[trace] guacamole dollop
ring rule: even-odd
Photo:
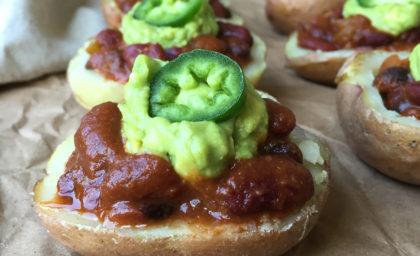
[[[381,31],[386,32],[394,36],[396,36],[410,29],[420,25],[420,0],[347,0],[343,8],[343,14],[345,18],[354,15],[363,15],[369,19],[374,27]]]
[[[135,154],[148,153],[160,156],[170,161],[179,175],[188,180],[193,180],[203,177],[209,178],[220,176],[227,167],[228,163],[235,158],[250,158],[256,153],[258,144],[266,138],[267,133],[268,117],[265,102],[251,85],[247,83],[247,96],[245,105],[240,113],[236,116],[223,122],[205,121],[194,122],[188,121],[172,122],[162,117],[150,117],[149,112],[150,81],[160,68],[167,63],[150,58],[145,55],[139,55],[136,60],[129,81],[125,86],[125,103],[119,105],[122,116],[122,133],[125,140],[125,146],[127,151]]]
[[[134,12],[141,3],[142,2],[137,3],[123,18],[121,28],[124,40],[127,44],[148,43],[159,43],[165,49],[173,47],[181,47],[186,45],[190,39],[202,34],[206,34],[217,35],[218,31],[218,27],[214,13],[210,5],[208,0],[205,0],[200,10],[191,20],[181,27],[161,26],[154,26],[142,20],[134,18]],[[176,1],[171,1],[175,4]]]
[[[410,70],[413,77],[416,81],[420,81],[420,44],[418,44],[413,50],[410,55],[409,58],[410,66]]]

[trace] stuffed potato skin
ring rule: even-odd
[[[337,94],[337,105],[340,121],[350,146],[363,161],[386,175],[408,183],[420,185],[420,121],[412,117],[405,117],[394,111],[387,110],[384,106],[378,91],[372,84],[382,62],[393,53],[382,51],[375,51],[357,55],[346,62],[337,76],[338,89]],[[404,58],[408,57],[408,52],[399,52],[400,57]]]
[[[340,50],[328,52],[318,51],[301,48],[298,44],[298,39],[297,32],[293,32],[290,36],[285,48],[286,62],[286,67],[293,69],[301,76],[309,80],[330,85],[335,85],[334,81],[338,72],[346,60],[358,51],[354,50]]]
[[[85,255],[205,255],[259,255],[276,256],[283,253],[305,238],[314,226],[327,199],[330,187],[329,158],[329,152],[317,138],[296,127],[290,136],[294,142],[311,141],[316,143],[320,147],[317,153],[310,150],[304,150],[309,156],[321,156],[324,160],[324,165],[306,163],[305,166],[310,170],[314,178],[315,186],[315,194],[300,210],[283,219],[271,219],[264,215],[259,219],[241,224],[216,224],[208,225],[176,221],[166,224],[149,227],[109,227],[105,224],[101,224],[94,218],[81,215],[77,212],[50,207],[42,203],[51,200],[57,191],[57,182],[64,170],[67,161],[74,149],[73,136],[68,137],[56,150],[49,161],[47,168],[48,176],[36,184],[34,190],[34,201],[36,210],[41,220],[50,232],[52,236],[73,250]],[[262,97],[268,97],[264,93]]]
[[[107,26],[111,28],[119,28],[121,25],[121,20],[124,14],[119,8],[115,2],[115,0],[101,0],[101,5],[102,11],[104,15]],[[243,20],[237,13],[233,12],[232,13],[230,18],[218,18],[219,21],[222,21],[232,23],[238,25],[242,25],[244,24]],[[220,0],[221,4],[225,6],[225,7],[229,7],[230,1],[228,0]]]
[[[266,14],[269,21],[279,32],[284,34],[288,34],[295,30],[299,24],[305,25],[310,23],[313,18],[325,11],[342,6],[345,0],[266,0]]]
[[[119,82],[104,78],[102,75],[90,69],[85,68],[90,56],[86,51],[93,39],[86,41],[86,43],[71,60],[67,69],[67,78],[76,101],[86,109],[90,109],[99,104],[109,101],[117,103],[122,103],[124,100],[124,84]],[[254,43],[251,49],[250,56],[252,60],[243,70],[246,77],[254,86],[257,86],[263,74],[266,67],[266,46],[262,39],[252,33]]]

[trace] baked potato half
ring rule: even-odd
[[[413,117],[402,116],[397,112],[386,109],[378,90],[373,86],[373,82],[384,60],[394,54],[398,54],[401,59],[409,57],[409,52],[397,52],[373,51],[358,54],[348,60],[341,69],[337,77],[338,88],[337,95],[337,105],[340,121],[350,146],[363,161],[386,175],[408,183],[420,185],[420,121]]]
[[[358,52],[357,50],[344,50],[328,51],[328,52],[317,50],[306,49],[299,46],[297,32],[295,32],[290,35],[285,47],[286,65],[289,68],[293,69],[301,76],[312,81],[325,84],[333,85],[338,72],[346,60],[354,54]]]
[[[124,98],[124,84],[111,80],[105,78],[94,70],[86,69],[86,64],[91,56],[86,51],[92,40],[88,40],[85,44],[72,59],[69,64],[67,71],[67,78],[75,98],[81,106],[87,109],[90,109],[94,106],[109,101],[119,103],[123,102]],[[252,84],[257,85],[266,67],[266,46],[262,39],[254,34],[252,34],[254,42],[250,54],[252,61],[244,68],[244,73],[247,78]]]
[[[342,6],[345,0],[277,0],[266,0],[266,14],[269,21],[279,32],[284,34],[288,34],[295,30],[299,24],[307,25],[318,15],[328,10]]]
[[[77,212],[62,208],[54,208],[43,203],[53,199],[57,191],[57,181],[64,172],[66,163],[74,149],[73,135],[69,137],[56,149],[47,166],[47,176],[35,185],[34,192],[34,201],[36,210],[41,220],[50,232],[52,236],[73,250],[84,255],[268,255],[276,256],[283,253],[305,238],[314,226],[325,203],[329,192],[330,183],[329,162],[329,152],[317,138],[296,127],[289,137],[301,148],[304,159],[304,164],[312,174],[315,185],[314,195],[301,209],[282,219],[273,219],[264,214],[256,219],[239,224],[231,223],[206,225],[176,220],[169,225],[137,226],[110,227],[90,215],[82,215]]]

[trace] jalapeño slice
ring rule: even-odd
[[[155,26],[168,26],[177,27],[182,26],[190,21],[200,10],[203,4],[203,0],[143,0],[134,11],[134,18],[138,19],[143,20],[148,23]]]
[[[216,52],[205,50],[193,50],[193,51],[182,54],[176,59],[163,66],[152,79],[150,85],[150,101],[149,114],[153,117],[158,116],[166,118],[172,122],[189,121],[202,121],[211,120],[219,122],[229,119],[237,115],[244,106],[246,98],[246,84],[244,75],[240,67],[235,61],[224,55]]]

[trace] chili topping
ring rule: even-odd
[[[266,100],[269,116],[269,135],[266,141],[260,145],[259,154],[251,159],[232,160],[224,176],[212,179],[205,179],[191,183],[184,180],[178,176],[169,162],[157,156],[145,154],[141,155],[134,155],[125,152],[121,135],[121,114],[116,104],[108,102],[95,107],[83,117],[81,124],[75,135],[75,149],[66,165],[65,172],[58,180],[56,198],[45,204],[55,207],[61,207],[85,213],[95,214],[101,221],[118,225],[136,225],[140,224],[151,225],[165,221],[184,219],[207,223],[216,222],[239,222],[258,219],[259,214],[264,213],[279,217],[284,217],[302,206],[314,193],[314,185],[311,174],[302,164],[302,154],[296,144],[291,141],[288,136],[295,126],[295,117],[290,110],[270,100]]]
[[[250,51],[253,44],[253,39],[249,31],[245,27],[222,22],[218,22],[219,28],[219,33],[217,36],[209,35],[201,35],[191,39],[185,47],[174,47],[164,50],[160,44],[155,44],[151,43],[126,45],[120,31],[112,29],[106,29],[102,31],[96,36],[94,41],[89,45],[86,51],[90,54],[90,58],[85,68],[94,70],[108,79],[123,83],[127,82],[136,57],[140,54],[144,54],[150,57],[168,61],[176,58],[181,54],[196,49],[203,49],[215,51],[225,54],[235,61],[243,68],[251,61]]]
[[[409,61],[408,59],[401,59],[396,55],[392,55],[386,59],[381,66],[379,72],[374,81],[373,84],[378,90],[384,102],[384,104],[387,109],[396,111],[404,116],[413,116],[419,120],[420,120],[420,82],[416,82],[413,78],[410,72]]]
[[[356,15],[344,18],[342,14],[342,9],[334,9],[315,18],[308,27],[301,25],[298,28],[298,43],[300,47],[314,50],[333,51],[343,49],[367,49],[378,48],[395,51],[410,50],[417,44],[420,43],[420,27],[413,28],[396,37],[378,30],[372,25],[369,19],[361,15]]]

